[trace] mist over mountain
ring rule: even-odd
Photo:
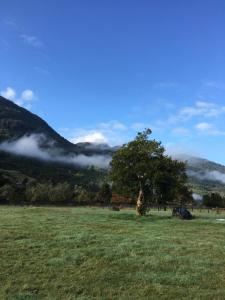
[[[192,156],[187,154],[176,154],[173,158],[186,162],[187,166],[187,172],[189,184],[192,189],[196,192],[201,194],[211,192],[219,192],[225,195],[225,166],[208,160],[203,158],[197,157]]]
[[[85,181],[84,177],[89,178],[90,173],[93,180],[102,179],[107,170],[112,154],[118,147],[111,148],[106,144],[97,145],[90,143],[83,143],[73,144],[61,136],[42,119],[36,115],[6,99],[0,96],[0,170],[10,172],[16,172],[32,178],[47,180],[61,181],[65,180],[69,181],[78,182]],[[225,166],[200,158],[191,156],[187,154],[184,154],[173,157],[187,163],[188,184],[196,194],[202,194],[208,192],[219,192],[225,194]],[[90,169],[92,165],[96,169]]]

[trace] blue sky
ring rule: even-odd
[[[134,137],[136,133],[146,127],[152,128],[154,138],[159,139],[172,152],[192,153],[225,164],[225,69],[225,1],[215,0],[182,1],[150,0],[94,0],[45,0],[40,1],[28,0],[0,0],[0,66],[1,70],[0,85],[1,94],[39,115],[64,136],[74,142],[83,141],[106,142],[112,145],[123,143]]]

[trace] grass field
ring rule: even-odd
[[[170,217],[171,212],[163,212],[151,211],[148,217],[137,217],[133,210],[123,210],[119,212],[115,212],[99,208],[51,208],[43,207],[31,208],[1,206],[0,211],[0,299],[131,299],[225,299],[225,222],[216,220],[225,216],[214,213],[196,213],[196,218],[191,221],[184,221]]]

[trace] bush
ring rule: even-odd
[[[3,203],[15,204],[24,203],[26,199],[25,190],[24,186],[17,184],[19,185],[13,184],[15,185],[9,184],[4,184],[0,189],[0,202]]]
[[[73,201],[73,190],[71,186],[71,185],[65,182],[66,183],[59,183],[54,186],[51,186],[51,187],[48,192],[49,201],[52,203],[65,204]]]
[[[94,201],[95,199],[95,193],[91,192],[87,190],[84,187],[76,185],[74,187],[74,199],[75,203],[80,204],[88,204]]]
[[[49,192],[51,189],[51,184],[47,184],[40,183],[27,187],[26,192],[26,198],[28,203],[33,204],[44,204],[49,202]]]

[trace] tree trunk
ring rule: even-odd
[[[146,204],[144,200],[144,195],[142,190],[140,187],[139,194],[137,199],[136,210],[138,215],[141,216],[145,215],[146,213]]]

